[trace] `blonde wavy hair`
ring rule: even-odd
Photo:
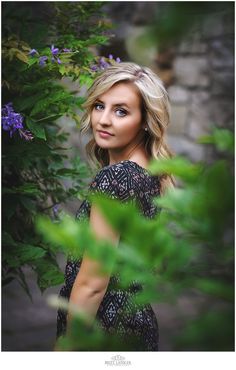
[[[85,111],[81,119],[81,133],[85,133],[91,129],[91,114],[95,103],[99,96],[108,91],[114,85],[121,82],[131,82],[138,88],[142,101],[142,117],[148,129],[145,133],[144,138],[144,144],[147,155],[151,158],[159,159],[162,158],[171,158],[174,154],[168,147],[165,141],[165,135],[170,119],[170,108],[168,95],[159,77],[146,67],[142,67],[136,64],[127,62],[123,62],[106,68],[95,80],[89,90],[87,100],[84,105]],[[86,146],[86,150],[89,160],[101,167],[109,165],[109,157],[107,149],[100,148],[96,143],[93,137]],[[175,185],[175,180],[173,176],[168,174],[159,175],[161,187],[161,194],[165,193],[166,189]]]

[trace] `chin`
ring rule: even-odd
[[[109,149],[109,146],[101,140],[94,138],[96,145],[103,149]]]
[[[105,141],[107,140],[104,140],[98,137],[94,136],[94,139],[97,145],[102,148],[105,149],[109,149],[111,145],[107,142]]]
[[[102,144],[97,142],[97,144],[101,149],[105,149],[108,150],[112,149],[110,146],[106,145],[102,145]]]

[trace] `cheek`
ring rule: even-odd
[[[129,117],[124,121],[123,121],[122,125],[118,125],[121,127],[117,128],[120,132],[120,133],[125,135],[132,136],[136,134],[141,128],[141,117],[142,116],[138,115],[133,117]]]
[[[90,118],[91,116],[90,121],[91,119],[91,125],[93,129],[96,125],[96,113],[94,111],[92,112]]]

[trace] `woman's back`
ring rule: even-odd
[[[143,288],[133,283],[128,289],[124,290],[119,287],[119,276],[111,276],[107,290],[97,312],[96,318],[102,329],[109,333],[115,333],[127,338],[135,337],[137,340],[134,346],[131,350],[149,350],[153,351],[158,349],[158,327],[155,315],[149,304],[141,307],[136,304],[134,299],[136,292]],[[140,166],[135,162],[129,160],[125,160],[118,163],[107,166],[100,170],[91,183],[88,191],[93,194],[98,193],[102,193],[107,195],[122,202],[134,202],[138,207],[141,214],[148,218],[154,217],[157,213],[158,209],[153,203],[153,197],[160,196],[160,186],[159,179],[150,175],[147,170]],[[60,296],[69,299],[72,287],[80,268],[81,261],[76,262],[68,261],[65,273],[65,284],[60,292]],[[76,216],[78,220],[89,218],[90,214],[91,205],[89,201],[85,200],[79,209]],[[59,336],[65,332],[66,326],[66,313],[59,309],[58,314],[58,326],[57,335]]]
[[[160,182],[158,177],[151,176],[148,171],[135,162],[129,160],[125,160],[118,163],[104,167],[98,173],[90,185],[89,189],[91,193],[103,193],[114,199],[118,199],[122,202],[129,202],[134,201],[137,205],[144,216],[150,218],[154,217],[157,211],[157,207],[152,203],[152,198],[160,195]],[[77,213],[77,218],[79,219],[83,216],[89,216],[90,212],[90,203],[86,200],[81,206]]]

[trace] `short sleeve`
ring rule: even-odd
[[[92,195],[97,193],[104,194],[114,199],[118,199],[121,201],[126,202],[132,200],[134,197],[134,192],[132,184],[132,177],[130,173],[126,169],[124,166],[114,165],[112,166],[108,166],[99,171],[90,185],[89,189],[89,193]]]

